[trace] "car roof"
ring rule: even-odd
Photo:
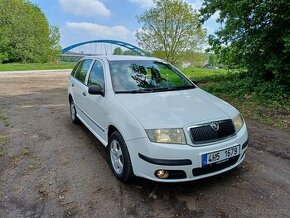
[[[109,61],[118,61],[135,60],[162,60],[154,57],[142,56],[120,55],[109,55],[107,56],[101,55],[99,56],[89,56],[84,58],[84,59],[88,58],[92,59],[90,58],[103,59],[107,59]]]

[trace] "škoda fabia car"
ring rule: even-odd
[[[219,174],[238,166],[244,160],[247,147],[248,136],[245,122],[238,110],[224,101],[204,91],[197,86],[172,65],[163,60],[150,57],[128,56],[97,56],[82,58],[74,68],[68,80],[68,95],[70,106],[70,112],[73,123],[82,122],[108,150],[109,162],[114,175],[119,179],[124,182],[136,176],[163,182],[177,182],[195,180]]]

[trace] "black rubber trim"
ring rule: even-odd
[[[245,143],[242,145],[242,149],[245,149],[248,145],[249,140],[247,139]]]
[[[139,157],[145,161],[150,163],[153,164],[157,165],[172,166],[177,166],[192,165],[192,161],[188,159],[169,160],[164,159],[160,159],[150,158],[146,156],[139,153],[138,152]]]
[[[246,151],[244,151],[241,157],[241,160],[245,155]]]
[[[238,162],[240,156],[230,157],[227,161],[220,163],[215,163],[205,166],[201,168],[196,168],[192,170],[193,176],[199,176],[207,174],[216,172],[227,168],[232,166]]]

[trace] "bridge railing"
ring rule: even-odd
[[[60,56],[60,60],[64,62],[77,62],[82,58],[88,56],[96,56],[99,54],[76,54],[62,53]]]

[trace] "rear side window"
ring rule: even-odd
[[[104,80],[104,72],[102,63],[100,61],[96,61],[93,66],[90,74],[88,82],[88,86],[95,85],[99,85],[103,88],[101,89],[104,90],[104,85],[105,87]]]
[[[75,72],[75,78],[79,80],[80,82],[84,83],[85,81],[86,76],[89,69],[92,63],[92,60],[85,60],[81,62],[77,68]]]
[[[75,66],[72,71],[71,74],[71,76],[75,76],[75,74],[78,68],[82,62],[83,61],[79,61]]]

